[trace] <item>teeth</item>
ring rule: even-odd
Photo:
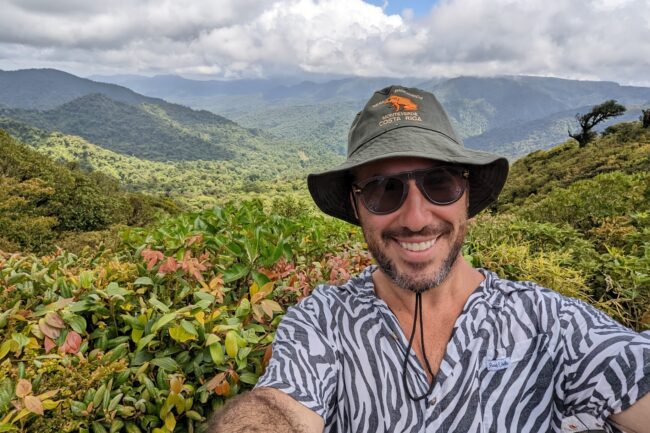
[[[414,251],[422,251],[427,249],[431,247],[435,244],[436,239],[431,240],[423,242],[414,243],[406,242],[400,242],[400,246],[403,248],[407,250]]]

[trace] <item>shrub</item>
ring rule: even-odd
[[[648,209],[648,202],[650,191],[650,173],[625,174],[621,172],[603,173],[591,179],[579,181],[566,188],[557,188],[540,198],[534,195],[526,199],[523,206],[513,212],[530,220],[569,224],[580,230],[588,230],[603,223],[606,218],[627,214],[644,209]]]
[[[264,369],[264,358],[284,309],[304,296],[319,282],[344,280],[370,263],[368,257],[362,253],[356,229],[332,219],[305,215],[297,220],[266,214],[261,202],[250,202],[170,219],[154,230],[129,230],[124,233],[124,245],[120,252],[84,250],[79,257],[63,251],[43,257],[2,254],[0,258],[0,312],[4,337],[0,345],[1,373],[11,381],[3,384],[8,391],[15,389],[20,378],[30,382],[36,392],[57,396],[42,414],[28,411],[22,418],[0,399],[1,428],[10,429],[12,423],[27,431],[117,431],[183,432],[200,431],[202,421],[227,398],[253,386]],[[338,245],[328,256],[324,253],[331,245]],[[16,399],[12,392],[7,392],[9,401]]]

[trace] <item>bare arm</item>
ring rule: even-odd
[[[610,416],[608,420],[620,429],[628,433],[650,433],[650,393],[648,393],[634,404],[624,411]]]
[[[317,414],[281,391],[271,388],[259,388],[236,397],[231,400],[212,416],[209,422],[208,433],[322,433],[324,428],[324,420]]]

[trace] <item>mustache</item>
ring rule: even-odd
[[[426,226],[418,231],[413,231],[406,227],[403,227],[395,229],[387,229],[381,232],[381,238],[386,241],[396,237],[400,238],[421,237],[435,236],[453,232],[453,225],[448,222],[444,222],[436,226]]]

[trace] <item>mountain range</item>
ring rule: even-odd
[[[187,193],[186,189],[160,177],[161,166],[151,163],[160,161],[178,180],[187,178],[186,171],[202,166],[200,176],[209,186],[200,193],[207,197],[215,192],[263,190],[261,183],[268,182],[274,187],[303,178],[306,172],[319,170],[344,158],[348,125],[373,91],[396,82],[393,78],[370,78],[356,77],[303,81],[287,78],[223,81],[198,81],[175,76],[144,77],[132,75],[81,77],[50,69],[0,71],[0,126],[27,143],[60,159],[69,161],[82,155],[88,169],[109,169],[101,162],[102,148],[112,153],[111,160],[117,164],[110,172],[132,188],[160,192],[163,184],[166,192]],[[444,105],[468,147],[496,152],[514,159],[535,150],[549,148],[568,139],[567,129],[576,129],[574,116],[607,99],[614,99],[628,107],[627,114],[612,121],[635,120],[641,108],[650,106],[650,88],[626,86],[611,82],[581,81],[531,76],[503,76],[489,78],[467,77],[399,80],[400,84],[419,87],[433,92]],[[140,173],[146,173],[144,178],[134,178]]]
[[[360,110],[373,91],[392,84],[399,84],[419,87],[434,93],[445,107],[468,147],[493,151],[515,158],[535,150],[550,147],[567,139],[569,128],[576,128],[575,115],[589,111],[591,107],[608,99],[614,99],[628,107],[628,113],[614,121],[638,119],[640,108],[650,106],[650,88],[619,85],[613,82],[581,81],[556,78],[525,76],[435,78],[424,82],[420,79],[368,78],[354,77],[319,82],[307,81],[290,83],[288,79],[244,80],[228,82],[218,81],[198,81],[170,76],[102,76],[92,78],[128,87],[141,93],[217,113],[250,128],[261,128],[285,138],[302,138],[313,139],[341,154],[345,154],[347,130],[356,112]]]

